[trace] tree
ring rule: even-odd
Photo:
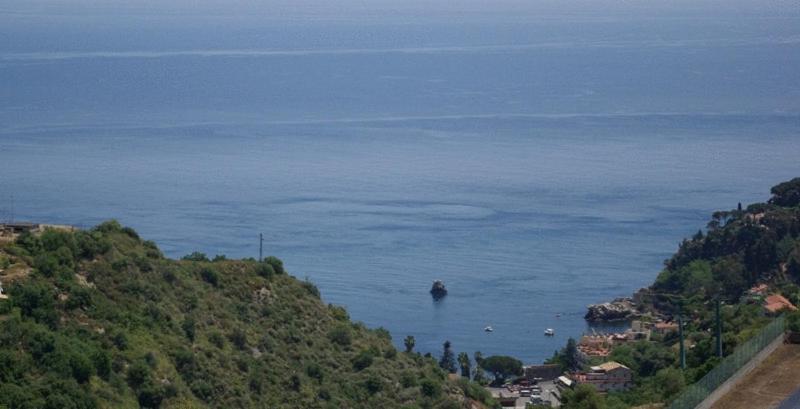
[[[468,354],[464,352],[459,353],[457,358],[461,371],[461,376],[469,379],[471,372],[471,364],[470,359]]]
[[[580,384],[573,390],[566,389],[562,396],[562,408],[567,409],[602,409],[606,408],[605,402],[603,400],[596,390],[594,386],[587,384]]]
[[[476,363],[476,367],[474,372],[473,379],[476,382],[480,384],[484,384],[488,382],[485,375],[483,370],[480,365],[483,360],[482,352],[476,351],[473,356]]]
[[[280,274],[284,274],[285,272],[282,260],[276,257],[272,256],[269,256],[265,258],[264,262],[272,266],[275,273]]]
[[[405,337],[404,342],[405,348],[405,352],[410,353],[412,352],[415,346],[415,337],[410,335],[409,335]]]
[[[669,400],[680,392],[685,386],[685,380],[683,372],[679,369],[670,367],[669,368],[665,368],[658,371],[655,376],[655,383],[659,388],[664,399]]]
[[[191,341],[194,341],[196,336],[196,322],[192,317],[188,317],[184,319],[181,325],[186,337]]]
[[[451,348],[451,344],[450,341],[446,341],[443,345],[443,354],[439,362],[439,366],[450,373],[457,373],[457,368],[454,353]]]
[[[191,261],[202,262],[206,262],[210,261],[207,256],[207,255],[201,252],[199,252],[195,251],[188,255],[183,256],[181,260]]]
[[[356,371],[360,371],[372,365],[373,361],[373,356],[368,350],[363,350],[355,357],[354,357],[352,361],[353,367]]]
[[[580,366],[579,363],[577,345],[575,339],[570,337],[568,340],[564,350],[564,363],[568,370],[573,371],[577,370]]]
[[[798,177],[786,182],[781,183],[771,188],[771,192],[773,196],[769,201],[769,203],[785,207],[792,207],[800,205],[800,177]]]
[[[522,362],[510,356],[491,356],[480,361],[479,366],[492,373],[495,379],[495,383],[500,384],[504,383],[505,379],[510,376],[517,376],[522,374]]]
[[[712,266],[712,274],[715,282],[721,283],[721,290],[724,296],[730,300],[736,300],[748,286],[748,282],[747,273],[744,266],[736,256],[728,256],[716,260]]]
[[[352,342],[352,338],[351,331],[349,325],[343,324],[339,324],[330,330],[328,334],[328,338],[334,343],[343,346],[348,346]]]

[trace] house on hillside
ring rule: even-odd
[[[612,346],[612,342],[609,336],[605,335],[586,335],[582,336],[577,345],[577,350],[581,356],[581,360],[585,361],[595,357],[606,358],[611,352]]]
[[[656,322],[653,327],[653,332],[657,334],[664,335],[678,330],[678,324],[674,322]]]
[[[620,391],[624,391],[633,387],[632,372],[629,368],[615,361],[610,361],[597,366],[592,366],[588,372],[579,372],[572,374],[572,380],[577,384],[587,384],[594,385],[599,392]]]
[[[19,234],[25,232],[34,232],[40,229],[40,225],[36,223],[18,222],[12,223],[6,223],[0,224],[0,230],[4,231],[10,234]]]
[[[776,314],[784,310],[794,311],[798,309],[787,299],[781,295],[777,294],[773,294],[766,297],[764,301],[764,307],[765,311],[769,314]]]
[[[769,289],[768,285],[764,284],[760,284],[747,290],[742,297],[741,301],[747,303],[759,303],[763,302],[768,293]]]

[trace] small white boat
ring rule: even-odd
[[[492,326],[486,326],[484,329],[485,332],[493,332],[493,330]]]
[[[544,335],[549,336],[554,336],[555,333],[553,329],[552,328],[548,328],[544,330]]]

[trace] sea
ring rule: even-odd
[[[258,256],[261,233],[265,254],[281,257],[291,275],[316,283],[325,302],[345,306],[354,320],[389,330],[398,348],[407,334],[415,337],[417,350],[438,356],[448,339],[456,352],[513,355],[527,364],[541,363],[572,336],[621,329],[624,324],[590,328],[583,318],[587,305],[627,295],[652,282],[683,238],[703,229],[713,211],[769,199],[770,186],[800,175],[800,12],[793,2],[714,1],[638,2],[341,2],[163,2],[0,1],[0,218],[88,227],[115,218],[176,258],[195,251],[238,258]],[[449,294],[437,303],[428,293],[433,280],[444,280]]]

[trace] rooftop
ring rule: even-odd
[[[798,309],[790,301],[781,295],[777,294],[773,294],[765,298],[764,304],[764,308],[768,310],[769,312],[774,313],[784,309],[788,309],[793,311]]]
[[[592,366],[591,369],[594,371],[601,371],[608,372],[619,368],[630,369],[625,366],[615,361],[610,361],[596,366]]]

